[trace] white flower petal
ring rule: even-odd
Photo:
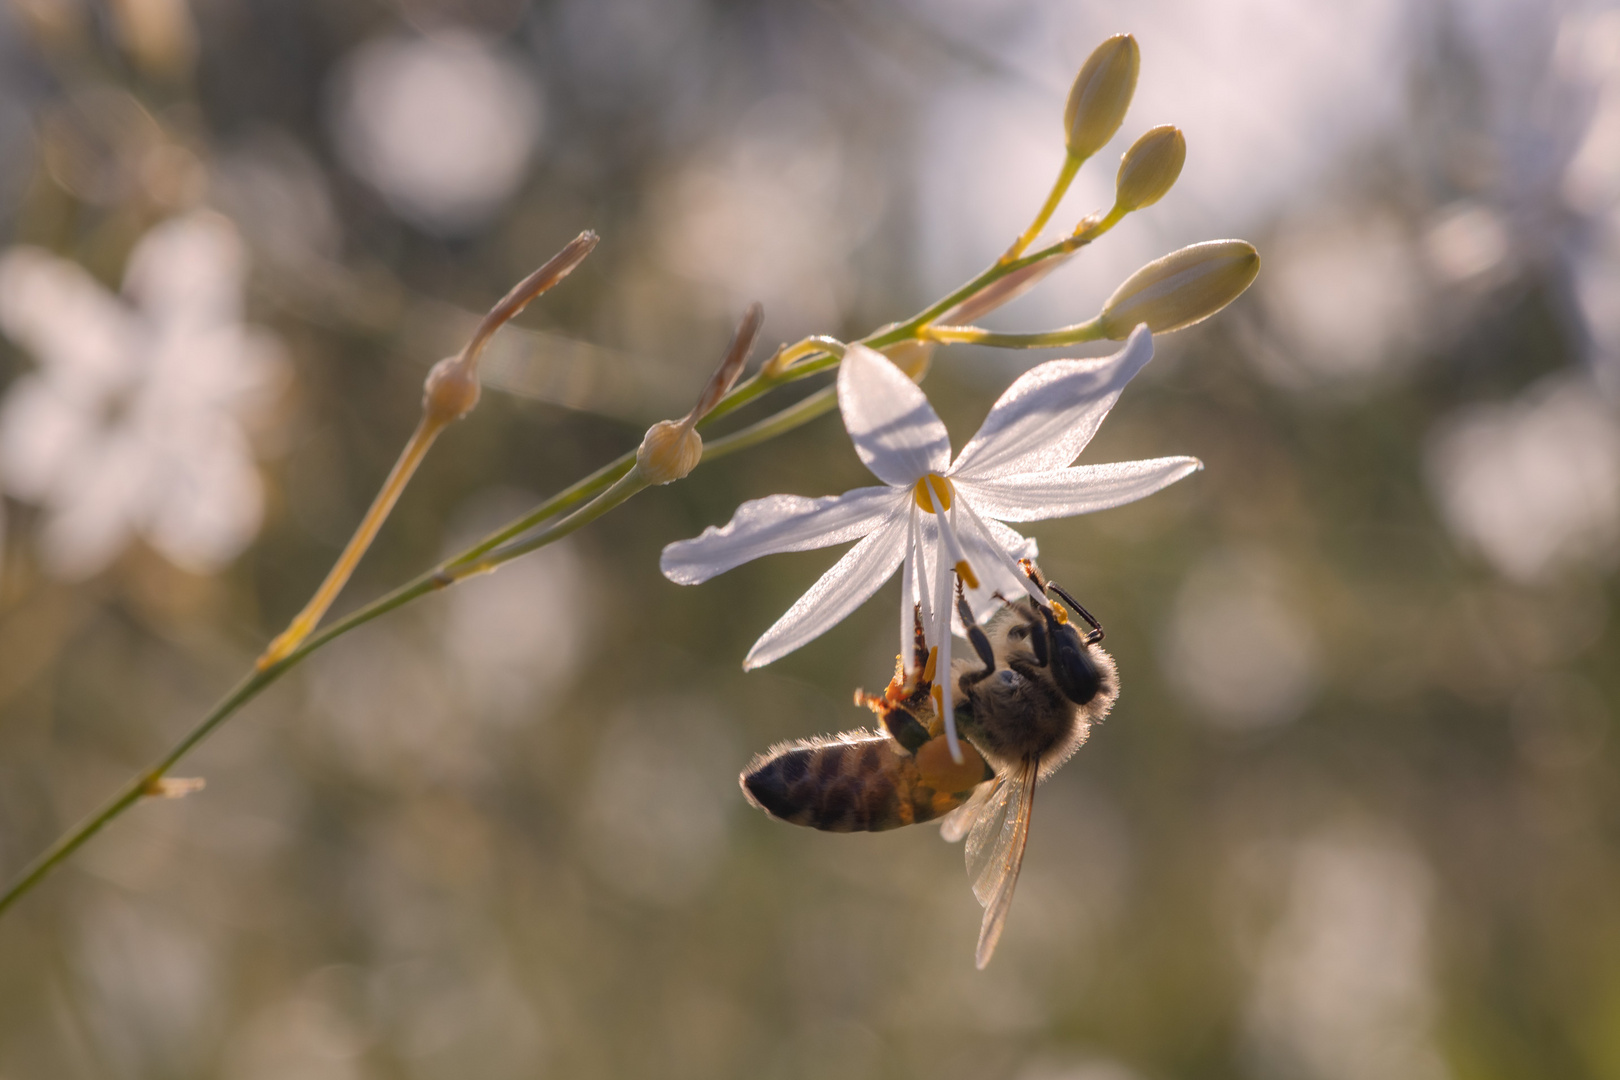
[[[104,570],[124,549],[150,492],[153,467],[138,438],[124,430],[107,435],[84,448],[46,506],[45,522],[39,539],[41,561],[52,576],[69,580],[82,580]]]
[[[891,485],[909,486],[928,473],[942,473],[950,463],[950,437],[920,388],[884,356],[865,346],[852,343],[840,365],[837,382],[838,396],[845,426],[863,463],[878,477]]]
[[[979,623],[985,622],[1009,599],[1016,600],[1026,591],[1021,574],[1008,569],[1007,561],[1038,557],[1038,546],[1032,538],[1022,537],[1010,528],[994,521],[984,521],[994,539],[990,540],[975,527],[962,528],[958,534],[979,579],[978,587],[965,589],[969,605]],[[920,542],[925,582],[936,582],[936,553],[941,550],[942,540],[939,530],[932,525],[933,515],[924,514]],[[953,595],[951,605],[953,631],[964,637],[966,632],[955,609]],[[993,541],[1009,558],[1003,558],[987,548]]]
[[[952,465],[950,476],[973,480],[1061,468],[1071,463],[1090,440],[1128,382],[1153,356],[1152,336],[1144,326],[1136,328],[1121,351],[1105,358],[1052,361],[1035,367],[1014,382],[992,408],[983,424]]]
[[[803,595],[755,644],[744,661],[745,670],[768,664],[807,643],[843,619],[868,598],[894,574],[904,557],[905,514],[896,514],[853,548]]]
[[[147,538],[171,563],[194,573],[216,573],[245,549],[257,533],[263,517],[263,486],[245,437],[233,423],[218,421],[193,423],[183,437],[173,439],[160,458],[166,464],[159,477],[155,477],[142,528]]]
[[[725,527],[710,526],[696,538],[671,543],[664,548],[660,565],[665,577],[679,584],[698,584],[746,562],[769,554],[816,549],[852,540],[872,532],[892,516],[899,516],[909,495],[887,487],[867,487],[840,495],[812,499],[789,495],[775,495],[742,504]]]
[[[1119,506],[1145,497],[1202,468],[1202,463],[1196,458],[1181,456],[1075,467],[1001,477],[970,483],[958,479],[957,486],[980,514],[1005,521],[1034,521],[1071,516]]]
[[[73,398],[98,406],[103,396],[121,390],[137,372],[140,327],[128,309],[81,267],[37,248],[16,246],[0,257],[0,329],[30,352],[53,384]]]
[[[58,391],[57,384],[42,375],[30,374],[17,378],[0,408],[0,489],[29,502],[44,502],[96,438],[98,417]]]
[[[164,221],[146,232],[129,256],[123,284],[125,294],[136,300],[153,321],[159,324],[230,324],[239,320],[242,303],[242,288],[246,271],[245,251],[233,223],[211,211],[199,211]]]

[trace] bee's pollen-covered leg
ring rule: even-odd
[[[1055,593],[1086,622],[1092,627],[1085,639],[1086,644],[1097,644],[1104,639],[1104,630],[1101,623],[1083,606],[1076,601],[1066,590],[1054,583],[1048,583],[1046,588]]]

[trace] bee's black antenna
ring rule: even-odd
[[[1072,609],[1094,629],[1086,638],[1086,644],[1096,644],[1104,639],[1104,630],[1099,621],[1083,606],[1076,601],[1067,591],[1057,584],[1048,582],[1046,588],[1060,597],[1068,607]]]

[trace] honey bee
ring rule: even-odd
[[[985,909],[976,956],[978,969],[988,964],[1003,929],[1026,848],[1035,788],[1076,751],[1118,697],[1115,662],[1100,646],[1102,625],[1063,589],[1044,580],[1032,562],[1022,568],[1043,595],[1057,594],[1049,607],[1026,597],[1006,602],[979,628],[957,584],[956,605],[976,657],[953,662],[948,681],[958,725],[966,741],[961,764],[949,755],[933,687],[935,673],[918,616],[911,675],[902,664],[884,695],[856,694],[856,701],[879,715],[882,727],[778,744],[755,758],[739,778],[748,800],[779,820],[833,832],[878,831],[939,819],[947,841],[966,840],[965,857],[976,898]],[[1091,627],[1083,636],[1069,619],[1071,611]]]

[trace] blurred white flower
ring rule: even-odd
[[[284,365],[275,339],[241,322],[244,252],[232,224],[215,214],[198,212],[157,225],[137,244],[126,268],[123,299],[110,293],[80,267],[36,248],[15,247],[0,255],[0,330],[34,356],[39,369],[16,379],[0,408],[0,489],[45,508],[41,555],[48,570],[61,577],[82,578],[107,567],[136,533],[181,568],[201,573],[218,570],[250,543],[261,522],[263,492],[242,420],[278,386]]]
[[[1612,567],[1616,541],[1620,539],[1620,422],[1592,384],[1582,377],[1539,384],[1513,403],[1471,406],[1450,417],[1430,439],[1426,457],[1430,483],[1452,533],[1478,550],[1503,575],[1521,581],[1535,580],[1560,562],[1583,561]]]
[[[540,92],[530,71],[474,35],[454,31],[429,38],[371,40],[345,60],[335,79],[332,122],[339,152],[352,170],[376,189],[398,214],[429,232],[455,234],[475,228],[507,202],[522,181],[540,135],[543,117]]]

